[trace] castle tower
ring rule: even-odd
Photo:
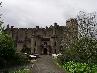
[[[77,39],[78,35],[78,23],[76,19],[74,18],[72,18],[66,21],[67,32],[66,33],[66,37],[69,43],[72,42],[73,42]]]

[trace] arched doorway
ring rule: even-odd
[[[48,52],[47,48],[47,44],[46,40],[43,44],[43,54],[47,55],[47,50]]]
[[[47,48],[44,48],[43,53],[43,54],[47,55]]]
[[[42,54],[46,55],[49,54],[49,49],[48,45],[50,40],[50,38],[42,38],[41,41],[42,42],[41,45],[41,50]]]

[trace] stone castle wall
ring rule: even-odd
[[[36,26],[36,28],[14,28],[12,25],[10,29],[8,25],[6,30],[15,41],[16,42],[17,50],[17,51],[21,51],[26,44],[26,48],[27,47],[31,49],[31,53],[38,53],[40,54],[48,52],[47,53],[47,54],[52,53],[58,53],[60,50],[60,46],[61,42],[63,39],[67,42],[70,41],[77,36],[78,28],[76,19],[70,19],[66,21],[66,26],[60,26],[56,24],[58,23],[54,23],[54,26],[50,25],[52,26],[44,28],[39,28],[39,26]]]

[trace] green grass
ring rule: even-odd
[[[31,73],[30,69],[24,68],[16,71],[12,71],[8,73]]]

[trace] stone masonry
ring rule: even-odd
[[[60,26],[56,23],[55,22],[53,27],[52,25],[49,27],[41,28],[38,26],[37,26],[34,28],[14,28],[14,26],[10,26],[12,27],[10,29],[8,24],[7,26],[6,31],[14,40],[17,48],[18,53],[19,52],[25,47],[30,49],[31,53],[46,54],[59,53],[61,49],[62,45],[61,47],[61,41],[63,40],[67,43],[69,43],[73,39],[77,37],[78,28],[77,24],[77,20],[73,18],[74,19],[70,19],[66,21],[66,26]]]

